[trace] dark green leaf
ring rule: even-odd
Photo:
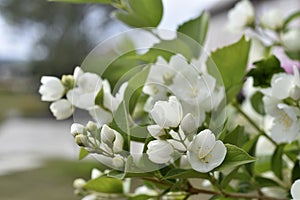
[[[259,187],[263,188],[261,187],[277,187],[279,186],[277,182],[271,179],[259,176],[255,177],[256,182],[259,186]]]
[[[89,153],[84,147],[83,147],[80,148],[79,156],[79,160],[81,160],[86,157]]]
[[[134,27],[156,27],[160,23],[163,13],[163,5],[161,0],[127,0],[125,4],[125,9],[120,11],[117,11],[115,14],[116,18],[128,25]]]
[[[168,172],[164,177],[163,179],[175,179],[179,178],[183,179],[190,178],[199,178],[208,179],[209,177],[210,176],[206,173],[201,173],[191,169],[187,170],[181,169],[176,168],[178,169],[173,169]]]
[[[212,52],[211,57],[207,61],[208,72],[215,77],[220,85],[222,85],[222,80],[226,90],[227,99],[227,103],[231,102],[232,99],[235,98],[240,91],[242,87],[243,79],[246,73],[246,69],[248,60],[248,56],[250,48],[251,42],[246,40],[243,36],[239,41],[231,45],[218,49],[214,52]]]
[[[256,160],[255,158],[251,156],[246,152],[242,149],[236,146],[229,144],[225,144],[225,145],[227,149],[227,153],[225,158],[223,162],[220,166],[215,169],[215,171],[219,171],[229,169],[231,169],[238,166],[253,162]]]
[[[239,168],[238,167],[234,169],[227,175],[225,177],[221,182],[221,186],[224,188],[226,188],[229,184],[231,180],[235,178],[236,173],[237,173]]]
[[[257,91],[257,92],[253,94],[250,100],[252,105],[252,106],[256,112],[262,115],[265,115],[265,111],[264,107],[263,98],[264,95],[259,91]]]
[[[202,45],[204,44],[208,28],[209,22],[209,15],[207,12],[203,12],[200,16],[187,22],[186,22],[178,27],[177,31],[186,35],[190,37]]]
[[[84,189],[92,190],[97,192],[106,193],[123,193],[123,184],[121,180],[115,178],[105,177],[98,177],[100,178],[92,179],[85,184]]]
[[[47,1],[54,2],[61,2],[76,3],[96,3],[109,4],[113,1],[111,0],[49,0]]]
[[[248,135],[244,133],[244,127],[238,125],[234,130],[227,132],[225,138],[223,140],[224,143],[227,143],[235,145],[239,147],[242,147],[243,145],[247,140]]]
[[[294,166],[292,172],[292,176],[291,181],[292,183],[299,179],[300,179],[300,164],[298,159],[294,164]]]
[[[283,161],[283,157],[282,159],[283,153],[284,145],[280,145],[276,148],[271,160],[271,166],[272,170],[274,173],[278,178],[282,179],[282,175]]]
[[[281,67],[280,62],[274,55],[271,55],[271,56],[267,58],[260,61],[254,63],[254,64],[256,67],[252,69],[248,72],[247,76],[253,77],[254,82],[253,85],[255,86],[264,87],[262,88],[270,87],[271,80],[273,75],[277,73],[284,72],[284,69]]]

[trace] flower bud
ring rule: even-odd
[[[195,118],[194,117],[191,113],[187,113],[189,114],[185,115],[181,122],[180,126],[183,132],[187,135],[196,131],[198,127],[197,127]]]
[[[89,121],[86,126],[86,127],[89,132],[93,132],[97,131],[98,127],[96,123],[92,121]]]
[[[91,172],[91,179],[95,179],[103,175],[104,173],[99,170],[95,168],[93,168]]]
[[[114,130],[107,126],[108,125],[103,125],[102,129],[101,130],[101,141],[106,144],[108,145],[112,145],[112,144],[115,139],[115,137]]]
[[[84,126],[78,123],[73,123],[71,126],[71,134],[75,137],[76,135],[83,134],[84,132]]]
[[[172,157],[171,155],[173,154],[174,150],[171,144],[163,140],[154,140],[149,143],[147,147],[148,147],[147,154],[152,162],[159,164],[164,164],[170,161]]]
[[[112,162],[113,166],[119,169],[124,167],[125,162],[124,161],[123,157],[119,155],[116,155],[112,160]]]
[[[64,86],[67,90],[74,88],[75,84],[75,80],[73,76],[71,75],[63,75],[61,81]]]
[[[299,29],[294,28],[290,30],[283,34],[282,38],[284,46],[286,47],[288,51],[299,51],[300,49],[300,39],[299,41],[300,35],[300,29]]]
[[[83,135],[76,135],[75,137],[75,141],[77,145],[83,147],[87,146],[88,143],[87,136]]]
[[[78,65],[74,70],[73,76],[75,80],[76,82],[80,76],[84,74],[84,72]]]
[[[50,105],[50,109],[53,114],[56,118],[57,120],[61,120],[69,118],[73,113],[74,110],[71,103],[67,100],[66,99],[62,99],[54,102]]]
[[[147,130],[148,130],[151,136],[153,136],[153,137],[158,139],[160,136],[165,135],[165,133],[164,129],[163,129],[158,125],[149,125],[148,127],[147,125]]]
[[[82,189],[86,183],[86,181],[84,179],[80,178],[76,179],[75,179],[73,183],[73,187],[76,189]]]
[[[270,11],[263,14],[261,18],[261,23],[264,28],[270,29],[275,31],[279,30],[283,27],[284,21],[283,15],[282,14],[279,10],[275,9],[274,10],[270,10]]]

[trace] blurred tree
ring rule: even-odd
[[[34,73],[41,74],[46,74],[59,75],[72,72],[73,68],[81,63],[89,51],[94,47],[96,43],[100,41],[101,35],[110,23],[109,13],[112,8],[104,5],[84,4],[86,5],[47,2],[46,0],[0,0],[0,14],[14,29],[16,34],[23,34],[29,32],[29,36],[34,38],[35,43],[31,52],[30,64]]]

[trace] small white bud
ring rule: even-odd
[[[86,126],[87,130],[91,132],[97,131],[98,127],[96,123],[92,121],[89,121]]]
[[[76,135],[83,134],[84,132],[84,126],[78,123],[73,123],[71,126],[71,134],[75,137]]]
[[[119,155],[116,155],[112,160],[112,162],[113,166],[119,169],[124,167],[125,162],[124,161],[123,157]]]
[[[107,126],[108,125],[103,125],[102,129],[101,130],[101,141],[106,144],[111,145],[115,139],[115,137],[114,130]]]
[[[82,189],[86,183],[86,181],[84,179],[80,178],[76,179],[73,181],[73,187],[76,189]]]

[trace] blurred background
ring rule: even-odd
[[[80,65],[89,52],[100,42],[129,28],[110,17],[113,7],[93,4],[74,4],[47,2],[46,0],[0,0],[0,150],[0,200],[65,199],[79,199],[73,193],[72,182],[77,177],[89,177],[90,170],[98,164],[91,159],[84,161],[78,162],[78,149],[69,133],[72,120],[60,121],[54,120],[49,110],[48,102],[41,102],[38,93],[39,82],[42,75],[60,76],[64,74],[72,74],[75,66]],[[207,44],[207,51],[227,44],[241,36],[231,33],[226,30],[227,11],[238,1],[234,0],[163,0],[164,6],[164,16],[159,28],[175,30],[178,25],[198,15],[204,10],[209,10],[212,16]],[[257,0],[253,2],[259,12],[273,8],[278,8],[286,15],[300,8],[299,0],[284,1],[280,0]]]

